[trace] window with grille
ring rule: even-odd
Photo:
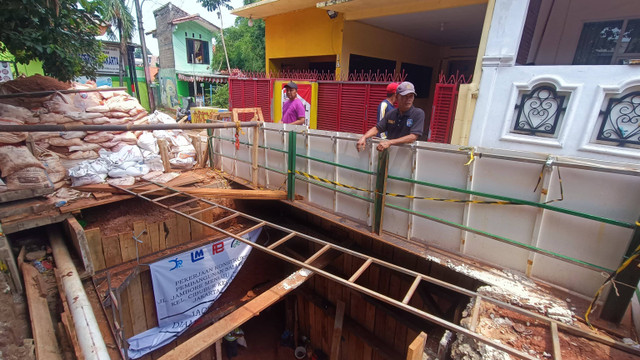
[[[526,91],[521,92],[519,101],[515,107],[513,124],[511,130],[512,133],[543,137],[557,138],[562,122],[568,101],[569,93],[559,93],[554,86],[546,85],[542,85]]]
[[[610,96],[606,99],[603,105],[603,109],[600,113],[595,131],[595,142],[612,146],[640,148],[640,89],[635,91],[631,91],[616,97]]]

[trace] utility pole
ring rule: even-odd
[[[151,84],[151,78],[148,63],[148,57],[142,18],[141,8],[139,0],[135,0],[137,18],[138,22],[138,26],[140,41],[142,48],[143,66],[147,88],[147,92],[150,109],[151,112],[154,112],[156,108],[155,101],[152,91]]]

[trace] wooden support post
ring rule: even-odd
[[[407,356],[406,360],[422,360],[427,338],[427,333],[421,332],[414,340],[410,345],[408,349]]]
[[[215,164],[214,163],[214,158],[213,137],[213,129],[207,129],[207,153],[209,161],[209,167],[213,169]],[[207,123],[211,123],[212,121],[207,119]]]
[[[195,135],[191,134],[190,137],[195,150],[196,158],[195,158],[198,169],[199,168],[203,166],[203,160],[202,143],[200,137],[200,135]]]
[[[551,322],[550,327],[551,325],[551,330],[553,349],[553,354],[554,360],[562,360],[560,344],[558,334],[557,322]]]
[[[222,353],[222,341],[221,339],[215,342],[215,351],[216,355],[215,359],[218,360],[223,360]]]
[[[259,137],[259,129],[261,129],[257,126],[252,129],[253,133],[252,148],[251,156],[252,162],[252,185],[257,188],[258,182],[258,171]],[[260,118],[261,116],[261,110],[260,112]]]
[[[337,302],[334,324],[334,328],[332,337],[331,348],[330,360],[339,360],[340,347],[342,335],[343,319],[344,321],[345,304],[342,300]]]
[[[383,226],[383,217],[385,205],[385,199],[388,167],[389,149],[379,152],[376,180],[376,185],[374,197],[374,216],[372,230],[375,234],[381,235]]]
[[[289,131],[288,156],[288,165],[287,186],[287,190],[288,200],[293,201],[295,198],[295,180],[296,158],[296,133],[293,131]]]
[[[165,172],[170,172],[171,168],[169,160],[168,146],[166,140],[162,139],[158,139],[157,144],[158,142],[159,149]]]

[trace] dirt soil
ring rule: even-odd
[[[552,358],[553,350],[551,332],[549,326],[529,317],[506,309],[500,308],[493,304],[482,301],[477,329],[478,333],[496,340],[539,358]],[[638,359],[638,357],[594,341],[571,335],[559,329],[559,336],[562,359],[567,360],[573,359],[578,360],[598,359],[625,360]],[[582,323],[576,322],[575,326],[588,331],[588,327]],[[498,358],[484,354],[482,358]]]
[[[31,332],[27,310],[26,300],[22,295],[13,294],[9,288],[11,281],[8,274],[0,272],[0,358],[7,360],[31,360],[35,358],[33,339],[31,339]]]
[[[57,90],[66,90],[72,87],[68,82],[62,82],[54,78],[37,74],[29,77],[19,77],[2,85],[3,92],[8,93],[33,92]]]

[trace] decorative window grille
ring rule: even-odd
[[[565,102],[567,99],[567,95],[558,94],[555,88],[551,86],[546,85],[537,87],[526,93],[522,94],[520,101],[515,108],[515,117],[513,125],[512,132],[517,133],[534,136],[556,137],[565,111]]]
[[[609,98],[606,110],[600,112],[600,126],[596,138],[598,142],[624,147],[624,146],[640,147],[640,91],[635,91],[618,98]]]

